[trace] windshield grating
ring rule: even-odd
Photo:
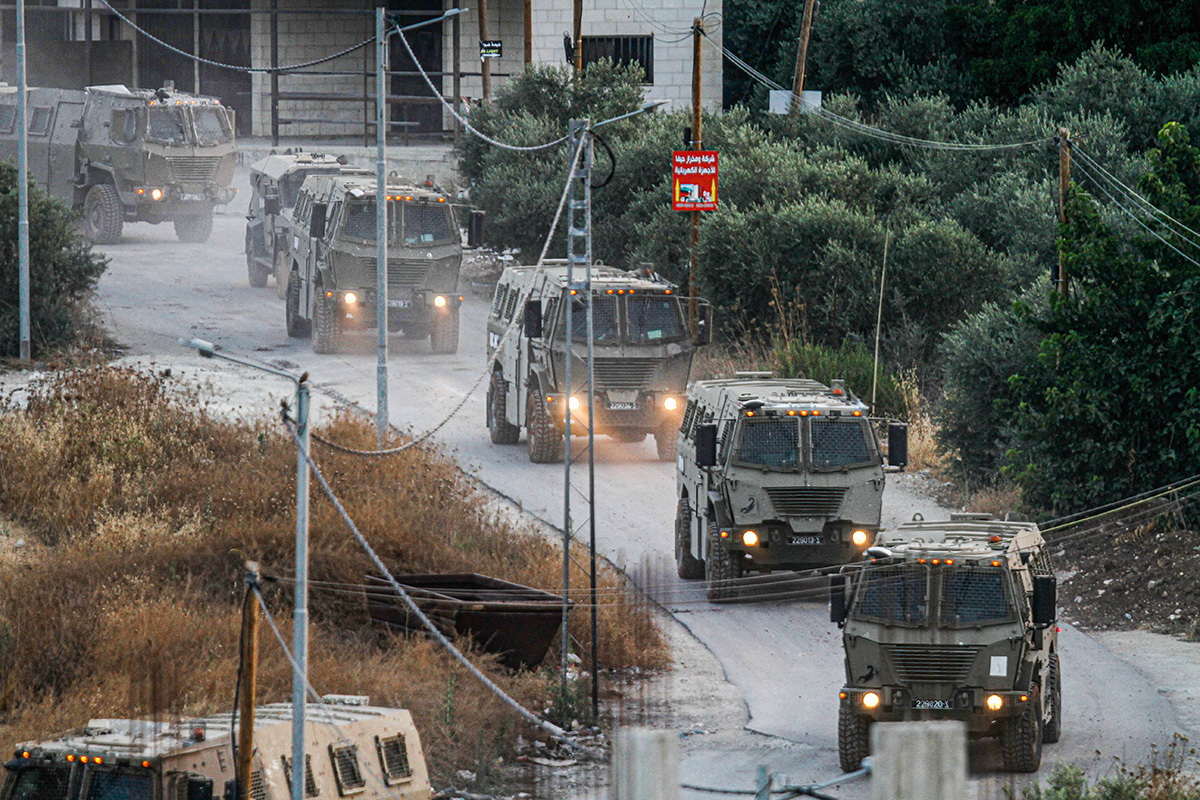
[[[69,773],[67,767],[51,766],[20,768],[14,771],[16,775],[11,792],[11,800],[64,800],[67,796]]]
[[[854,615],[890,622],[911,625],[921,625],[926,621],[928,601],[928,569],[919,566],[897,565],[895,566],[869,567],[864,570],[861,587],[857,593]]]
[[[813,419],[811,431],[812,439],[812,463],[815,468],[836,468],[869,462],[871,457],[866,443],[863,426],[857,422],[836,422]]]
[[[962,626],[1007,621],[1011,616],[1011,610],[1008,604],[1003,571],[995,568],[983,568],[967,569],[946,570],[942,574],[942,587],[940,603],[940,624],[944,626]]]
[[[451,238],[451,228],[449,222],[449,208],[443,204],[435,205],[412,203],[406,203],[404,209],[404,239],[406,244],[427,244],[444,241]]]
[[[737,459],[739,463],[744,464],[777,468],[797,468],[799,464],[799,432],[798,421],[793,418],[767,418],[758,419],[747,419],[743,425]]]
[[[627,298],[627,302],[628,342],[638,343],[668,341],[680,338],[684,332],[677,298],[664,296],[640,296]]]
[[[103,771],[105,772],[92,772],[87,795],[88,800],[152,800],[153,792],[153,776],[149,774],[135,774]]]

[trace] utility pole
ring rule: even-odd
[[[279,75],[278,71],[279,61],[278,0],[271,0],[270,5],[269,35],[270,41],[270,56],[272,71],[270,75],[270,112],[272,147],[279,147],[279,107],[278,103],[279,87]]]
[[[490,59],[484,58],[480,53],[481,69],[482,95],[485,102],[490,99],[491,89],[491,70]],[[479,38],[481,42],[489,39],[488,9],[487,0],[479,0]]]
[[[84,0],[84,37],[85,85],[92,85],[93,64],[92,43],[93,39],[92,34],[93,17],[92,0]]]
[[[802,105],[801,99],[804,83],[808,45],[813,15],[815,0],[805,0],[804,4],[800,36],[798,40],[796,64],[794,70],[792,91],[793,97],[790,104],[790,113],[794,115],[800,112]]]
[[[308,419],[309,415],[310,393],[306,372],[297,381],[297,402],[296,433],[299,440],[297,467],[296,510],[296,537],[293,639],[293,655],[296,665],[293,671],[292,702],[293,706],[292,746],[292,764],[303,770],[305,763],[305,727],[308,662],[308,532],[309,522],[308,511],[310,470],[307,459],[310,444]],[[306,800],[302,770],[301,779],[292,781],[291,800]]]
[[[574,69],[575,77],[578,78],[582,73],[583,66],[582,51],[582,32],[583,0],[574,0],[573,7],[573,43]]]
[[[1068,129],[1060,127],[1058,136],[1059,154],[1059,220],[1061,224],[1067,223],[1066,206],[1070,177],[1070,134]],[[1064,297],[1069,295],[1069,280],[1063,260],[1063,256],[1060,250],[1058,261],[1057,272],[1054,276],[1054,287]]]
[[[529,66],[532,62],[532,4],[531,0],[524,0],[523,5],[524,47],[524,63]]]
[[[693,23],[692,114],[693,112],[691,149],[695,151],[702,150],[701,74],[701,37],[703,33],[703,21],[698,16]],[[688,291],[689,299],[688,311],[689,329],[692,338],[696,337],[698,332],[698,248],[700,221],[700,212],[693,209],[690,213],[689,283]]]
[[[241,661],[243,666],[241,685],[239,689],[239,710],[237,782],[238,800],[250,800],[251,783],[250,778],[253,769],[255,712],[256,700],[256,680],[258,652],[259,611],[256,590],[259,583],[260,573],[258,563],[246,562],[246,581],[248,589],[243,607],[241,639],[242,643]],[[293,768],[293,782],[296,773]]]
[[[16,17],[17,37],[15,54],[17,87],[17,143],[19,216],[18,220],[19,300],[19,359],[27,364],[31,359],[30,322],[30,232],[28,186],[27,105],[27,91],[25,41],[25,0],[17,0]]]
[[[200,17],[199,10],[199,0],[193,0],[192,28],[193,34],[193,53],[199,55],[201,47]],[[201,91],[200,62],[198,59],[193,59],[193,92],[198,95]]]
[[[377,273],[376,299],[377,329],[377,404],[376,423],[378,448],[383,449],[388,423],[388,329],[388,286],[387,282],[388,260],[388,207],[386,197],[386,167],[387,97],[386,84],[387,62],[386,9],[381,6],[376,8],[376,131],[377,135],[376,194],[377,219],[376,225]]]

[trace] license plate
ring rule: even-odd
[[[388,299],[388,307],[391,308],[405,309],[411,307],[411,300],[393,299]]]
[[[181,200],[186,201],[203,201],[207,200],[206,196],[202,194],[195,194],[185,193],[181,195]]]
[[[917,710],[952,710],[953,706],[951,700],[929,700],[913,699],[913,708]]]
[[[818,545],[822,544],[822,537],[818,536],[789,536],[788,541],[788,545]]]
[[[606,407],[610,410],[637,410],[637,402],[609,402]]]

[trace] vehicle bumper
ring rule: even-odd
[[[122,193],[122,200],[126,208],[126,216],[132,219],[156,222],[174,219],[178,217],[211,212],[213,206],[232,202],[238,191],[233,187],[223,187],[212,184],[192,186],[171,186],[165,187],[143,186]]]
[[[600,434],[627,432],[656,432],[668,427],[678,431],[686,401],[685,390],[676,392],[632,391],[626,396],[613,397],[603,392],[597,392],[593,399],[595,418],[595,433]],[[573,435],[585,435],[588,430],[589,412],[586,391],[574,394],[578,406],[571,411]],[[548,393],[541,398],[551,410],[556,427],[564,431],[568,400],[564,393]],[[668,408],[669,400],[674,400],[674,408]]]
[[[915,698],[912,690],[899,686],[859,687],[844,686],[839,694],[840,705],[876,722],[906,721],[932,719],[950,719],[964,721],[972,733],[981,733],[988,731],[996,721],[1022,715],[1033,698],[1026,692],[987,690],[975,687],[955,689],[949,697],[927,698]],[[951,707],[933,709],[916,707],[920,701],[929,699],[947,701]],[[869,709],[862,700],[869,692],[879,696],[879,704]],[[1000,697],[1002,704],[998,710],[987,707],[987,699],[992,696]]]
[[[849,521],[840,520],[827,522],[817,530],[797,530],[784,523],[775,521],[737,525],[720,529],[722,545],[732,552],[742,553],[749,557],[748,567],[763,569],[786,569],[818,567],[849,563],[860,560],[864,551],[871,545],[878,530],[878,525],[859,525]],[[745,543],[746,531],[754,531],[759,541],[752,546]],[[861,543],[855,543],[853,534],[860,530],[865,536]]]
[[[463,295],[422,291],[392,292],[387,298],[389,326],[427,326],[437,315],[456,315],[464,299]],[[377,316],[377,299],[374,287],[354,290],[335,290],[334,295],[338,301],[338,307],[342,315],[343,327],[348,328],[360,327],[364,328],[376,326]],[[355,302],[348,302],[347,294],[353,294]]]

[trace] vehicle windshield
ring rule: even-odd
[[[632,344],[661,342],[677,340],[685,334],[678,301],[675,297],[646,295],[648,296],[631,296],[626,299],[627,325],[627,341]]]
[[[224,109],[216,106],[197,106],[192,109],[197,141],[201,145],[216,145],[230,141],[231,137],[226,114]]]
[[[442,203],[435,204],[410,202],[404,204],[404,244],[409,245],[422,245],[444,242],[453,238],[453,226],[451,222],[449,205]]]
[[[759,418],[743,418],[736,460],[737,464],[783,470],[793,470],[799,468],[799,428],[797,419],[790,417],[763,417]]]
[[[148,111],[147,138],[172,144],[185,144],[189,143],[188,127],[182,109],[178,108],[161,106],[151,106]]]
[[[91,773],[87,796],[87,800],[153,800],[153,777],[149,774],[134,774],[112,771]]]
[[[372,202],[347,204],[345,215],[345,221],[342,227],[342,236],[373,242],[376,240],[377,221],[376,216],[376,204]],[[389,242],[395,242],[398,226],[399,204],[388,204],[389,210]]]
[[[923,566],[910,565],[878,566],[864,567],[850,616],[906,625],[923,625],[927,619],[928,607],[928,569]]]
[[[615,343],[618,337],[617,316],[615,298],[593,296],[593,326],[594,342],[606,344]],[[573,340],[581,342],[586,342],[587,326],[586,304],[580,299],[576,298],[572,301],[572,320]]]
[[[1005,622],[1013,617],[1014,610],[1009,603],[1004,570],[995,568],[964,568],[942,571],[939,618],[941,626],[960,627]]]
[[[69,771],[67,767],[50,765],[17,769],[13,783],[10,800],[66,800],[69,782]]]
[[[305,171],[301,171],[285,175],[279,180],[280,198],[282,208],[293,208],[296,203],[300,189],[305,179],[309,173]]]
[[[873,450],[868,441],[869,434],[862,420],[850,421],[821,420],[813,418],[811,422],[811,463],[815,470],[829,470],[845,468],[872,463],[874,459]]]

